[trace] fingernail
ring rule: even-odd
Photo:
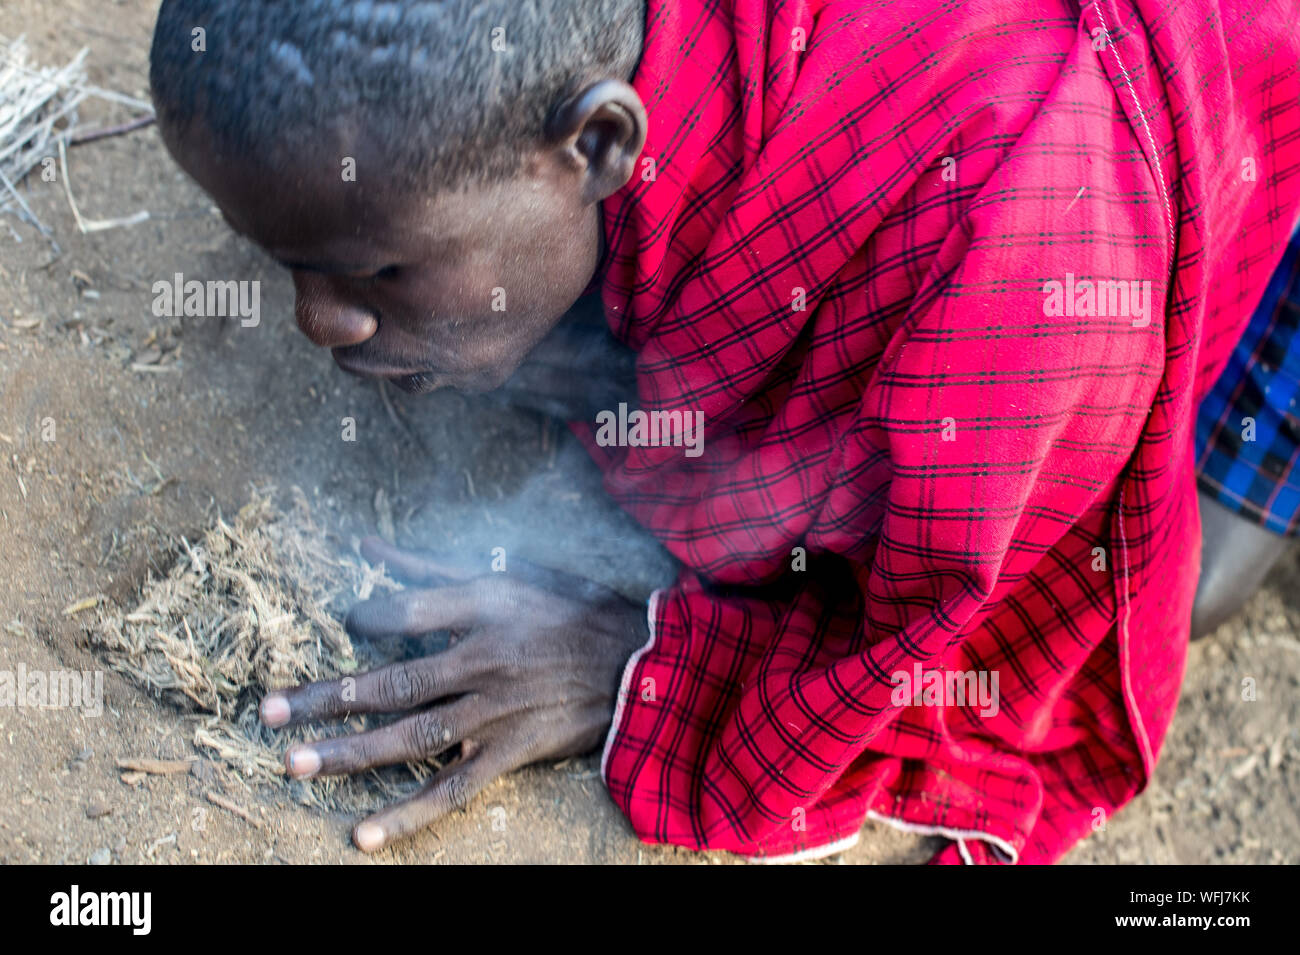
[[[359,849],[366,852],[374,851],[382,846],[384,839],[384,833],[382,827],[375,823],[367,821],[360,824],[354,829],[354,842]]]
[[[304,746],[292,748],[287,755],[287,768],[292,775],[299,779],[313,776],[321,767],[321,760],[319,755],[314,749]]]
[[[283,695],[273,694],[265,697],[260,706],[260,714],[263,723],[271,728],[277,728],[288,722],[290,715],[290,708],[287,699]]]

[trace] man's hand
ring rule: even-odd
[[[346,700],[343,680],[316,682],[267,695],[260,708],[267,726],[344,717],[354,713],[412,711],[406,717],[380,729],[294,746],[286,754],[286,769],[296,778],[359,772],[377,766],[431,758],[461,743],[461,759],[437,773],[421,791],[362,821],[352,833],[356,846],[368,853],[423,828],[452,809],[463,809],[474,795],[496,777],[535,761],[582,754],[599,745],[609,727],[621,671],[628,657],[648,636],[644,609],[592,581],[511,560],[511,572],[474,577],[435,558],[368,538],[361,544],[364,555],[415,587],[356,604],[346,620],[349,633],[366,638],[409,636],[447,629],[463,635],[445,652],[356,675]]]

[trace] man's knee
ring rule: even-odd
[[[1203,491],[1198,494],[1202,529],[1202,562],[1192,617],[1192,638],[1197,639],[1213,631],[1235,613],[1258,587],[1274,564],[1289,548],[1289,539],[1253,524],[1221,504],[1212,496]]]

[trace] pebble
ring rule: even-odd
[[[90,865],[107,865],[111,863],[111,854],[109,848],[103,848],[96,850],[88,859]]]
[[[94,753],[92,749],[87,748],[82,750],[72,757],[66,764],[67,768],[71,770],[79,770],[93,757]]]
[[[1280,735],[1271,746],[1268,752],[1267,764],[1270,771],[1276,770],[1281,765],[1283,758],[1283,744],[1285,739],[1285,735]]]

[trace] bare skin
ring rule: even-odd
[[[359,772],[378,766],[435,757],[460,744],[461,758],[435,775],[421,792],[366,819],[353,830],[354,844],[369,852],[417,831],[453,809],[463,809],[474,795],[497,776],[538,760],[578,755],[594,748],[604,737],[612,717],[614,696],[625,660],[648,636],[644,609],[591,581],[511,560],[516,572],[474,577],[443,560],[367,538],[362,553],[373,562],[382,561],[409,589],[354,605],[347,618],[348,631],[362,638],[382,638],[450,629],[468,633],[444,653],[363,673],[347,694],[342,681],[321,681],[267,696],[261,705],[262,720],[269,726],[342,718],[352,713],[405,712],[411,715],[380,729],[295,746],[286,753],[286,768],[296,778]]]
[[[172,155],[217,202],[228,222],[293,271],[296,322],[312,342],[331,349],[338,365],[353,374],[384,378],[413,394],[450,386],[473,392],[499,389],[547,413],[583,418],[623,384],[630,365],[586,309],[569,312],[593,276],[601,255],[600,203],[628,182],[646,138],[646,112],[635,90],[620,80],[598,78],[554,109],[542,142],[524,146],[521,173],[504,182],[410,193],[395,189],[382,158],[368,153],[365,136],[334,130],[318,148],[277,159],[225,155],[198,120],[185,129],[161,129]],[[598,744],[611,720],[619,675],[628,655],[647,638],[644,609],[592,582],[511,559],[512,574],[472,578],[452,562],[368,540],[363,551],[412,585],[408,590],[354,606],[346,623],[353,634],[371,639],[455,629],[469,634],[441,655],[391,665],[356,677],[355,698],[337,681],[316,682],[266,696],[261,717],[271,727],[365,712],[401,712],[409,715],[384,729],[298,746],[286,753],[286,768],[296,778],[341,774],[438,755],[459,744],[462,758],[436,775],[420,793],[361,822],[353,831],[354,844],[368,853],[412,833],[467,802],[492,779],[530,762],[587,752]],[[356,158],[357,180],[345,181],[339,173],[341,156]]]
[[[1290,539],[1251,522],[1223,505],[1212,495],[1202,490],[1197,494],[1202,526],[1202,564],[1192,615],[1191,639],[1196,640],[1209,635],[1236,613],[1258,588],[1271,569],[1290,549]]]
[[[406,391],[419,393],[447,386],[478,393],[504,384],[572,306],[594,276],[602,249],[601,202],[628,182],[645,139],[646,115],[638,95],[624,82],[608,79],[597,81],[556,108],[544,142],[521,148],[521,170],[513,179],[483,184],[433,184],[426,193],[399,190],[385,159],[372,153],[363,134],[332,130],[320,147],[275,159],[224,154],[199,121],[184,130],[161,128],[172,155],[215,200],[227,221],[291,271],[296,291],[295,319],[313,343],[330,349],[338,365],[353,374],[387,379]],[[356,182],[340,175],[340,156],[356,159]]]

